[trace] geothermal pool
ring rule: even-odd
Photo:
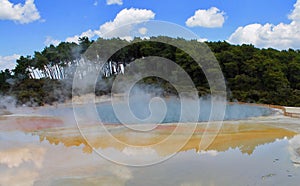
[[[245,119],[253,117],[265,116],[272,115],[275,111],[268,108],[260,106],[256,106],[245,104],[232,103],[226,105],[226,109],[224,115],[224,120],[238,120]],[[174,98],[170,99],[164,100],[166,104],[166,113],[163,119],[160,123],[172,123],[181,121],[182,122],[189,122],[193,121],[188,116],[180,118],[181,113],[181,105],[179,100]],[[101,103],[97,103],[95,104],[98,115],[100,120],[104,123],[114,124],[118,124],[122,123],[116,115],[113,106],[111,102],[105,102]],[[151,113],[148,105],[151,99],[147,97],[142,97],[142,98],[131,101],[129,105],[132,113],[138,118],[142,120],[148,117]],[[40,109],[35,113],[44,115],[61,117],[70,116],[74,115],[72,106],[64,106],[53,109],[53,107],[49,109],[49,108]],[[208,121],[210,116],[211,110],[211,100],[201,100],[199,103],[200,112],[199,117],[197,121],[202,122]],[[127,124],[141,124],[141,120],[140,122],[132,121],[129,117],[125,119]],[[158,103],[158,105],[154,104],[153,109],[159,112],[163,112],[163,110]],[[80,104],[75,111],[79,113],[84,112],[85,107],[81,107]],[[128,103],[126,102],[118,101],[117,106],[122,108]],[[191,107],[190,110],[192,113],[194,108]],[[153,122],[155,124],[155,118]]]
[[[297,185],[300,181],[300,169],[299,165],[300,159],[300,124],[299,119],[290,118],[261,107],[251,107],[243,105],[231,105],[225,114],[227,118],[214,140],[206,149],[199,148],[199,144],[203,139],[205,128],[205,119],[197,126],[187,142],[174,155],[171,147],[182,141],[186,134],[186,128],[189,124],[183,125],[179,133],[172,133],[176,126],[175,119],[166,120],[166,124],[159,125],[155,130],[146,133],[133,131],[121,125],[107,125],[108,133],[104,131],[98,131],[97,124],[88,126],[82,130],[90,135],[87,142],[82,136],[73,120],[62,115],[62,111],[71,112],[67,106],[50,107],[29,111],[22,115],[18,114],[0,117],[0,185]],[[169,158],[147,166],[125,166],[111,160],[118,159],[122,162],[122,158],[140,162],[161,159],[169,156]],[[99,111],[111,108],[108,103],[102,103],[97,106]],[[168,142],[159,146],[154,145],[170,136],[174,136]],[[124,143],[108,140],[111,135]],[[237,112],[239,117],[230,117]],[[216,131],[210,130],[208,134],[212,134]],[[111,123],[112,119],[107,119]]]
[[[243,119],[251,117],[266,116],[272,114],[272,110],[263,107],[255,106],[243,105],[235,104],[227,105],[225,113],[224,120],[236,120]],[[167,109],[166,115],[162,123],[172,123],[181,121],[186,122],[190,121],[188,117],[180,118],[180,114],[181,108],[180,102],[177,100],[170,101],[166,101],[166,105]],[[112,105],[109,102],[104,104],[97,104],[97,110],[103,122],[108,123],[121,123],[115,115]],[[139,100],[135,100],[135,102],[131,103],[132,112],[139,118],[143,119],[150,115],[150,111],[149,110],[147,101]],[[200,101],[200,113],[198,121],[201,122],[209,120],[210,112],[211,108],[210,101]],[[130,121],[127,123],[135,123]],[[154,109],[160,109],[158,107]],[[121,104],[126,104],[124,103],[118,103]],[[122,105],[119,106],[122,107]]]

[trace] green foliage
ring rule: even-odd
[[[33,56],[21,56],[17,61],[16,67],[12,71],[6,70],[0,72],[0,94],[12,94],[16,96],[19,104],[37,105],[50,104],[54,102],[62,102],[71,97],[71,83],[65,83],[73,79],[74,70],[79,60],[84,53],[86,58],[94,58],[95,51],[101,56],[111,61],[120,62],[127,64],[138,59],[150,56],[157,56],[174,61],[188,73],[198,90],[200,95],[205,95],[210,93],[210,89],[204,73],[202,69],[207,67],[205,63],[200,67],[193,59],[192,56],[196,56],[193,47],[201,44],[194,40],[190,41],[180,38],[175,39],[169,37],[159,36],[151,38],[151,41],[146,39],[136,38],[130,42],[118,38],[108,39],[99,38],[97,42],[91,41],[86,37],[80,38],[78,44],[74,43],[62,42],[57,46],[50,45],[41,51],[36,51]],[[224,41],[217,42],[206,42],[216,57],[223,72],[228,90],[228,99],[246,102],[252,102],[296,106],[300,106],[300,51],[291,49],[280,51],[273,49],[260,49],[256,48],[252,45],[232,45]],[[155,77],[149,77],[141,81],[145,84],[149,84],[158,86],[164,90],[166,94],[176,94],[174,87],[168,82]],[[95,93],[99,95],[109,94],[115,77],[101,78],[97,83]],[[214,56],[208,55],[208,48],[202,45],[202,49],[199,53],[203,60],[210,61]],[[183,51],[171,45],[164,44],[163,41],[170,43],[175,43],[180,46],[184,45],[189,51]],[[171,77],[178,77],[179,72],[174,69],[166,69]],[[156,70],[155,69],[164,68],[162,63],[157,66],[153,66],[146,64],[143,68]],[[105,55],[117,49],[119,51],[110,57]],[[36,77],[34,71],[38,71],[41,78]],[[207,69],[214,74],[215,68]],[[100,47],[102,51],[97,51]],[[191,57],[186,52],[191,53]],[[181,78],[176,81],[180,82]]]
[[[0,94],[1,92],[3,93],[7,93],[9,91],[10,87],[9,81],[10,83],[10,80],[12,84],[13,79],[13,75],[10,73],[12,72],[7,69],[3,71],[1,69],[0,76],[0,91],[1,89]]]
[[[31,55],[26,57],[22,56],[16,61],[17,63],[16,68],[12,70],[14,74],[14,78],[20,80],[29,79],[30,77],[30,73],[29,69],[32,64],[33,59],[32,61]]]
[[[231,91],[231,95],[230,99],[235,99],[246,102],[254,102],[272,104],[287,105],[296,106],[299,95],[295,94],[299,91],[300,85],[300,52],[292,50],[285,51],[287,50],[280,51],[273,49],[260,49],[256,48],[252,45],[244,45],[238,46],[230,45],[225,42],[209,42],[208,44],[214,52],[222,68],[228,87]]]
[[[22,105],[24,104],[28,106],[41,106],[45,104],[52,104],[55,102],[63,102],[71,98],[71,87],[66,84],[63,82],[57,80],[47,79],[42,78],[44,79],[28,79],[21,81],[17,83],[12,86],[10,94],[14,95],[17,99],[17,104]]]

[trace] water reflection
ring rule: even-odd
[[[273,141],[275,142],[257,146],[252,155],[242,154],[237,148],[228,150],[224,152],[220,152],[216,155],[206,154],[197,154],[190,151],[180,153],[170,160],[158,165],[144,168],[140,172],[140,169],[135,169],[134,172],[135,177],[127,182],[128,185],[150,185],[154,183],[158,183],[162,185],[298,185],[300,178],[299,169],[295,168],[291,163],[287,151],[288,140],[286,139]],[[145,179],[147,175],[151,175],[151,179]]]
[[[300,135],[298,135],[294,136],[290,141],[289,139],[289,151],[291,156],[291,160],[294,164],[295,166],[300,167]]]
[[[170,147],[174,144],[179,143],[185,136],[184,130],[180,135],[176,135],[170,142],[164,144],[166,146],[159,146],[151,148],[152,145],[158,143],[171,135],[173,130],[176,126],[169,125],[167,126],[159,126],[156,130],[147,133],[132,131],[124,127],[116,126],[118,127],[110,126],[110,134],[104,132],[100,133],[94,133],[93,136],[89,138],[89,143],[82,137],[77,128],[52,129],[42,130],[33,134],[40,136],[39,137],[41,141],[47,140],[50,144],[56,145],[61,143],[65,145],[66,147],[83,145],[83,153],[92,153],[92,147],[96,149],[102,149],[113,148],[121,152],[132,156],[136,154],[138,156],[142,155],[157,154],[160,156],[167,156],[174,153]],[[222,127],[220,132],[210,146],[206,149],[199,149],[199,145],[201,140],[202,134],[206,127],[199,125],[196,129],[194,134],[190,139],[183,147],[180,151],[194,150],[196,153],[204,150],[210,152],[217,151],[219,152],[226,151],[231,148],[232,149],[238,148],[243,154],[252,154],[256,147],[257,146],[272,142],[276,139],[281,139],[285,137],[290,138],[297,134],[296,133],[282,128],[278,128],[267,125],[259,124],[242,124],[238,125],[234,124],[227,124]],[[117,139],[134,147],[128,149],[127,145],[113,141],[108,141],[108,135],[112,134]],[[93,127],[90,127],[85,130],[94,131]],[[134,148],[135,145],[138,148]],[[139,148],[144,146],[144,148]]]
[[[57,125],[53,127],[44,123],[38,128],[25,128],[32,125],[11,125],[18,126],[14,130],[12,126],[8,129],[4,124],[8,124],[13,120],[0,120],[0,185],[38,185],[149,185],[297,185],[300,180],[300,170],[291,161],[295,162],[299,159],[300,135],[289,130],[264,124],[251,123],[243,124],[225,124],[219,134],[209,148],[204,150],[198,148],[204,128],[198,125],[195,133],[189,141],[180,151],[177,155],[168,160],[156,165],[138,168],[121,166],[107,161],[94,152],[90,146],[84,141],[76,127]],[[135,134],[121,126],[111,125],[107,127],[115,137],[135,145],[145,145],[143,149],[129,148],[106,140],[106,133],[95,133],[93,126],[88,126],[84,129],[95,135],[91,143],[97,150],[106,152],[112,156],[123,154],[142,159],[168,155],[170,152],[168,146],[181,140],[184,130],[169,144],[160,148],[152,148],[147,146],[167,137],[175,127],[171,125],[160,126],[151,133]]]
[[[5,131],[7,132],[0,132],[0,136],[2,140],[0,144],[0,185],[20,185],[24,186],[39,185],[80,185],[84,184],[93,185],[105,184],[110,185],[114,184],[119,185],[124,185],[126,181],[132,178],[132,174],[129,168],[109,163],[95,154],[86,154],[81,151],[82,146],[78,146],[67,147],[62,144],[52,145],[48,141],[40,142],[38,136],[33,135],[30,133]]]

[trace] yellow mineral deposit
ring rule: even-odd
[[[83,151],[90,154],[92,150],[91,146],[97,149],[115,148],[122,152],[127,144],[134,146],[142,146],[153,147],[158,154],[162,156],[166,156],[174,153],[173,150],[172,145],[180,143],[186,137],[184,132],[177,134],[172,134],[173,129],[176,128],[176,125],[167,125],[165,126],[161,126],[149,133],[140,133],[131,131],[127,129],[120,130],[107,134],[108,133],[97,134],[93,136],[88,136],[88,141],[80,135],[77,129],[71,128],[62,130],[60,129],[47,129],[38,133],[41,141],[46,140],[50,143],[56,145],[60,143],[64,144],[66,147],[83,145]],[[215,139],[207,149],[199,149],[199,146],[204,129],[205,131],[205,126],[198,125],[195,132],[180,150],[181,151],[195,150],[197,152],[204,150],[226,151],[230,148],[234,149],[239,148],[242,153],[252,154],[252,153],[257,146],[273,142],[277,139],[281,139],[285,137],[290,138],[296,135],[298,133],[284,129],[262,124],[225,124],[218,133]],[[167,142],[160,145],[154,145],[168,138]],[[115,140],[109,141],[109,135],[113,135]],[[217,131],[212,131],[209,133],[213,134]],[[171,139],[167,137],[173,135]]]

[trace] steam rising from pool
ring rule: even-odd
[[[258,106],[245,105],[241,104],[227,104],[226,109],[224,120],[237,120],[244,119],[252,117],[266,116],[272,114],[272,110],[271,109]],[[174,98],[166,98],[164,99],[166,107],[167,107],[167,111],[163,120],[162,123],[176,123],[180,121],[181,105],[179,99],[172,97]],[[131,110],[135,116],[141,119],[145,119],[151,114],[149,108],[148,103],[149,105],[149,100],[142,98],[138,98],[130,102],[130,106]],[[97,110],[101,119],[105,123],[114,123],[119,124],[120,122],[115,114],[111,102],[97,104]],[[200,99],[199,103],[200,105],[199,122],[203,122],[208,121],[211,113],[211,99]],[[157,112],[164,112],[161,109],[160,104],[151,104]],[[184,113],[185,117],[181,119],[182,122],[195,122]],[[193,108],[189,108],[189,110],[185,110],[185,112],[193,111]],[[127,103],[119,102],[120,106]],[[134,124],[134,122],[130,122],[128,119],[128,123]],[[188,100],[192,102],[196,100]]]
[[[185,117],[179,118],[182,111],[180,101],[177,97],[164,98],[160,97],[164,102],[166,109],[159,104],[157,104],[151,99],[156,96],[153,96],[145,94],[144,95],[136,96],[130,99],[129,105],[132,113],[138,118],[142,120],[149,117],[151,114],[149,104],[152,100],[151,106],[153,111],[154,109],[156,113],[165,112],[165,115],[161,123],[176,123],[180,121],[183,122],[197,122],[190,119],[188,114],[184,114]],[[260,106],[256,106],[245,104],[232,103],[234,104],[227,104],[225,114],[224,120],[240,120],[249,118],[253,117],[266,116],[270,115],[274,112],[272,109]],[[111,124],[121,124],[121,123],[115,113],[112,103],[109,100],[104,102],[96,103],[96,108],[101,122]],[[74,116],[73,110],[71,106],[59,106],[56,108],[45,108],[39,109],[39,114],[51,116],[56,116],[65,118],[67,120],[72,121]],[[198,100],[191,99],[187,101],[193,102],[197,102],[200,106],[200,111],[199,115],[198,122],[203,122],[208,121],[211,113],[211,98],[202,98]],[[130,117],[126,118],[127,124],[141,124],[130,120]],[[118,104],[122,109],[122,105],[128,104],[124,100],[123,102],[121,98]],[[156,123],[156,118],[153,118],[153,122],[146,119],[144,123]],[[192,112],[194,108],[190,107],[188,110],[184,110],[184,112]],[[77,105],[76,109],[81,109],[81,105]]]

